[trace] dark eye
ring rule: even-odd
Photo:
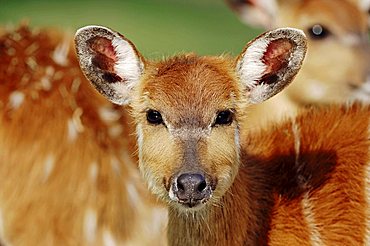
[[[162,116],[161,115],[158,111],[154,110],[151,110],[151,109],[146,112],[147,121],[152,124],[159,125],[157,124],[162,124],[163,122]]]
[[[214,125],[227,125],[232,123],[233,119],[233,112],[229,110],[226,110],[218,112]]]
[[[310,38],[318,40],[319,39],[323,39],[327,37],[331,34],[329,30],[325,27],[321,25],[317,24],[308,29],[308,33],[310,37]]]

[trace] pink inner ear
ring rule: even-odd
[[[278,39],[270,42],[263,56],[262,60],[266,67],[264,74],[275,74],[277,73],[286,66],[287,66],[288,60],[290,56],[293,49],[293,45],[291,41],[289,39],[285,39],[281,38],[283,39]]]
[[[114,48],[111,42],[111,41],[106,38],[100,37],[95,37],[88,40],[88,44],[93,54],[92,61],[94,65],[103,70],[109,71],[110,72],[114,72],[114,66],[117,60],[117,59]]]
[[[91,49],[96,52],[104,55],[108,58],[112,59],[112,60],[116,61],[116,54],[113,46],[111,41],[106,38],[100,37],[96,37],[89,40],[89,44]]]

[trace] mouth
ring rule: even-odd
[[[202,200],[194,199],[190,199],[192,198],[185,200],[178,200],[177,203],[182,207],[186,209],[195,209],[197,210],[203,208],[210,198],[210,197],[207,199],[200,199]]]

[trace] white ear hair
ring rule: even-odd
[[[121,38],[115,37],[112,42],[112,44],[116,52],[117,58],[116,64],[115,64],[114,68],[118,75],[126,79],[126,85],[130,90],[139,79],[143,71],[143,63],[138,58],[137,54],[130,44],[130,43],[125,40]]]
[[[253,42],[250,45],[247,49],[244,54],[239,61],[237,69],[239,71],[241,82],[242,80],[247,88],[251,89],[258,85],[258,81],[260,81],[265,71],[267,66],[263,63],[262,59],[264,54],[264,52],[267,48],[269,43],[267,39],[258,39]]]

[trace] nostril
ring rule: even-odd
[[[178,191],[179,191],[183,192],[185,189],[183,183],[178,181],[177,183],[177,187]]]
[[[197,189],[199,192],[203,192],[207,187],[207,184],[205,180],[203,180],[199,185]]]

